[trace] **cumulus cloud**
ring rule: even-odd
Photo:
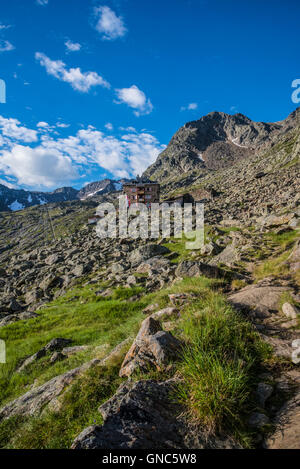
[[[89,172],[101,169],[109,172],[109,177],[121,178],[141,174],[150,164],[154,162],[158,155],[166,147],[147,131],[139,131],[131,127],[124,128],[115,136],[98,130],[91,126],[79,130],[75,135],[71,135],[65,138],[59,137],[54,133],[49,133],[47,129],[52,128],[47,122],[41,121],[37,124],[39,132],[24,127],[15,119],[6,119],[0,116],[0,166],[0,176],[13,177],[16,182],[33,188],[52,187],[69,184],[72,180],[77,179]]]
[[[49,124],[46,122],[40,121],[42,122],[38,122],[37,125],[37,127],[42,128],[49,128]]]
[[[106,123],[105,126],[106,129],[110,131],[114,130],[113,129],[113,125],[110,123]]]
[[[122,17],[118,17],[114,11],[107,6],[102,6],[94,8],[94,15],[96,22],[95,28],[101,35],[103,40],[114,40],[118,38],[122,37],[126,34],[127,30],[124,24]]]
[[[186,106],[182,106],[180,110],[182,111],[191,110],[196,110],[198,108],[198,104],[193,102],[194,103],[190,103]]]
[[[35,57],[39,62],[41,66],[45,67],[46,71],[49,75],[53,76],[61,81],[69,83],[75,90],[87,93],[92,87],[97,86],[101,86],[106,88],[110,88],[110,84],[99,75],[95,72],[81,72],[81,68],[73,68],[67,69],[66,65],[63,61],[59,60],[56,61],[52,60],[43,53],[37,52],[35,55]]]
[[[0,40],[0,53],[5,52],[11,51],[15,49],[15,47],[9,41],[5,40]]]
[[[80,43],[76,43],[71,41],[72,40],[67,40],[65,43],[65,45],[67,49],[68,52],[75,52],[80,51],[81,47],[82,47]]]
[[[33,130],[21,125],[21,124],[17,119],[9,118],[5,118],[0,115],[0,129],[3,137],[7,137],[10,139],[15,139],[26,143],[35,142],[38,140],[37,131]]]
[[[133,85],[129,88],[115,89],[118,99],[119,100],[115,102],[119,104],[124,103],[135,110],[134,113],[136,116],[145,115],[151,113],[153,109],[153,106],[150,100],[151,99],[147,99],[145,93],[141,90],[135,85]]]
[[[62,128],[66,129],[64,128],[69,128],[70,126],[70,124],[68,124],[61,122],[57,122],[56,125],[58,128]]]
[[[63,155],[57,150],[50,151],[40,146],[33,148],[21,145],[15,145],[11,150],[3,152],[0,159],[0,168],[7,174],[14,175],[17,179],[19,184],[24,184],[30,186],[38,186],[51,187],[55,185],[63,184],[67,180],[71,180],[77,178],[78,174],[70,158]]]

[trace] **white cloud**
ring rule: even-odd
[[[20,184],[24,184],[30,186],[37,186],[52,187],[56,185],[63,184],[67,181],[74,179],[79,176],[76,170],[73,166],[71,159],[63,155],[58,151],[54,150],[50,151],[40,146],[35,148],[28,147],[21,145],[16,145],[9,151],[3,151],[0,161],[0,168],[5,174],[9,174],[15,176]]]
[[[73,180],[100,168],[110,173],[107,177],[131,177],[136,174],[141,174],[150,164],[154,162],[159,153],[166,147],[147,131],[139,131],[129,126],[117,135],[99,131],[92,126],[79,130],[76,134],[63,138],[47,131],[53,128],[43,120],[38,123],[39,132],[20,125],[20,122],[15,119],[6,119],[0,116],[0,153],[0,176],[13,177],[18,184],[23,184],[32,188],[55,187],[68,184]]]
[[[47,5],[49,0],[36,0],[36,3],[39,5],[43,6]]]
[[[80,43],[76,43],[71,41],[72,40],[67,40],[65,43],[65,45],[67,49],[67,51],[71,52],[75,52],[80,51],[81,47],[82,47]]]
[[[12,27],[11,25],[6,25],[2,23],[0,23],[0,31],[5,30],[6,30]]]
[[[23,126],[21,124],[17,119],[10,118],[8,119],[0,116],[0,129],[3,136],[11,139],[15,139],[27,143],[36,142],[38,139],[36,131]]]
[[[68,124],[61,122],[57,122],[56,125],[58,128],[69,128],[70,126],[70,124]]]
[[[194,103],[190,103],[186,106],[182,106],[180,110],[182,111],[191,110],[196,110],[198,108],[198,104],[193,102]]]
[[[115,89],[119,101],[115,101],[119,104],[124,103],[130,107],[136,110],[134,113],[136,116],[145,115],[151,113],[153,109],[153,106],[150,100],[151,99],[147,99],[145,93],[141,90],[135,85],[133,85],[129,88]]]
[[[110,131],[114,130],[113,129],[113,125],[111,123],[107,123],[106,125],[105,123],[105,128]]]
[[[18,187],[14,184],[12,184],[7,181],[4,179],[0,178],[0,184],[1,184],[11,189],[15,189]]]
[[[107,40],[113,40],[122,37],[126,34],[127,30],[124,24],[122,17],[118,17],[113,10],[112,10],[107,6],[101,6],[94,9],[94,14],[96,21],[95,29],[102,35],[102,39]]]
[[[95,72],[81,72],[81,68],[73,68],[67,69],[65,63],[60,60],[54,61],[47,57],[45,54],[37,52],[34,57],[39,61],[41,66],[45,67],[48,74],[53,76],[61,81],[69,83],[75,90],[87,93],[92,87],[97,86],[101,86],[106,88],[110,88],[110,84]]]
[[[0,52],[5,52],[14,50],[15,48],[9,41],[5,40],[0,40]]]
[[[37,127],[42,128],[49,128],[49,124],[46,122],[40,121],[42,122],[37,123]]]

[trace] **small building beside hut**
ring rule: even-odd
[[[169,205],[178,204],[182,207],[183,207],[185,203],[194,203],[194,198],[188,193],[184,193],[173,198],[161,201],[163,202],[161,203],[166,203]]]

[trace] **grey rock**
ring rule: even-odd
[[[174,379],[163,382],[158,382],[147,380],[134,383],[129,381],[121,385],[115,395],[99,408],[105,422],[102,427],[96,425],[86,428],[73,442],[71,449],[154,449],[182,449],[189,448],[193,449],[208,448],[238,448],[238,444],[227,438],[219,438],[209,439],[199,430],[188,426],[184,420],[175,416],[180,413],[180,408],[170,399],[170,395],[178,381]]]
[[[223,275],[221,271],[218,267],[211,265],[205,264],[201,262],[191,261],[184,261],[180,263],[175,272],[176,277],[196,277],[204,275],[210,278],[218,278]]]
[[[168,363],[172,358],[178,357],[181,344],[171,333],[163,331],[159,322],[148,316],[143,322],[136,338],[125,358],[123,362],[119,373],[121,377],[132,375],[138,368],[143,371],[147,371],[149,367],[152,367],[160,369],[161,366]]]
[[[81,366],[55,377],[49,381],[38,387],[32,389],[25,394],[4,406],[0,411],[0,421],[16,415],[24,415],[29,416],[38,415],[44,407],[62,393],[65,388],[69,385],[82,373],[90,368],[100,364],[99,360],[94,359]]]
[[[248,422],[250,427],[256,428],[260,428],[266,425],[270,422],[269,418],[264,414],[256,412],[250,416],[250,417]]]
[[[11,314],[4,318],[0,320],[0,327],[4,327],[5,326],[22,320],[26,320],[34,318],[38,316],[39,315],[33,312],[23,312],[21,313],[15,314]]]
[[[136,266],[140,264],[146,260],[158,255],[165,254],[169,253],[171,251],[167,248],[156,244],[147,244],[144,246],[142,246],[136,249],[130,253],[129,258],[130,263],[131,262],[132,266]]]
[[[267,400],[272,394],[273,390],[273,386],[263,382],[262,382],[258,384],[256,392],[257,399],[261,407],[265,408],[265,404]]]
[[[287,302],[283,304],[282,309],[283,315],[284,313],[286,317],[293,319],[297,319],[297,318],[299,315],[300,314],[297,308],[293,305]]]

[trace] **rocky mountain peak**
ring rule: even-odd
[[[159,155],[155,163],[146,170],[143,176],[160,181],[170,180],[178,175],[178,169],[185,174],[191,171],[215,170],[228,167],[240,160],[256,153],[261,149],[273,143],[278,138],[299,124],[299,109],[297,109],[284,120],[276,123],[254,122],[246,116],[240,113],[232,115],[221,112],[214,111],[194,121],[188,122],[175,133],[166,149]]]

